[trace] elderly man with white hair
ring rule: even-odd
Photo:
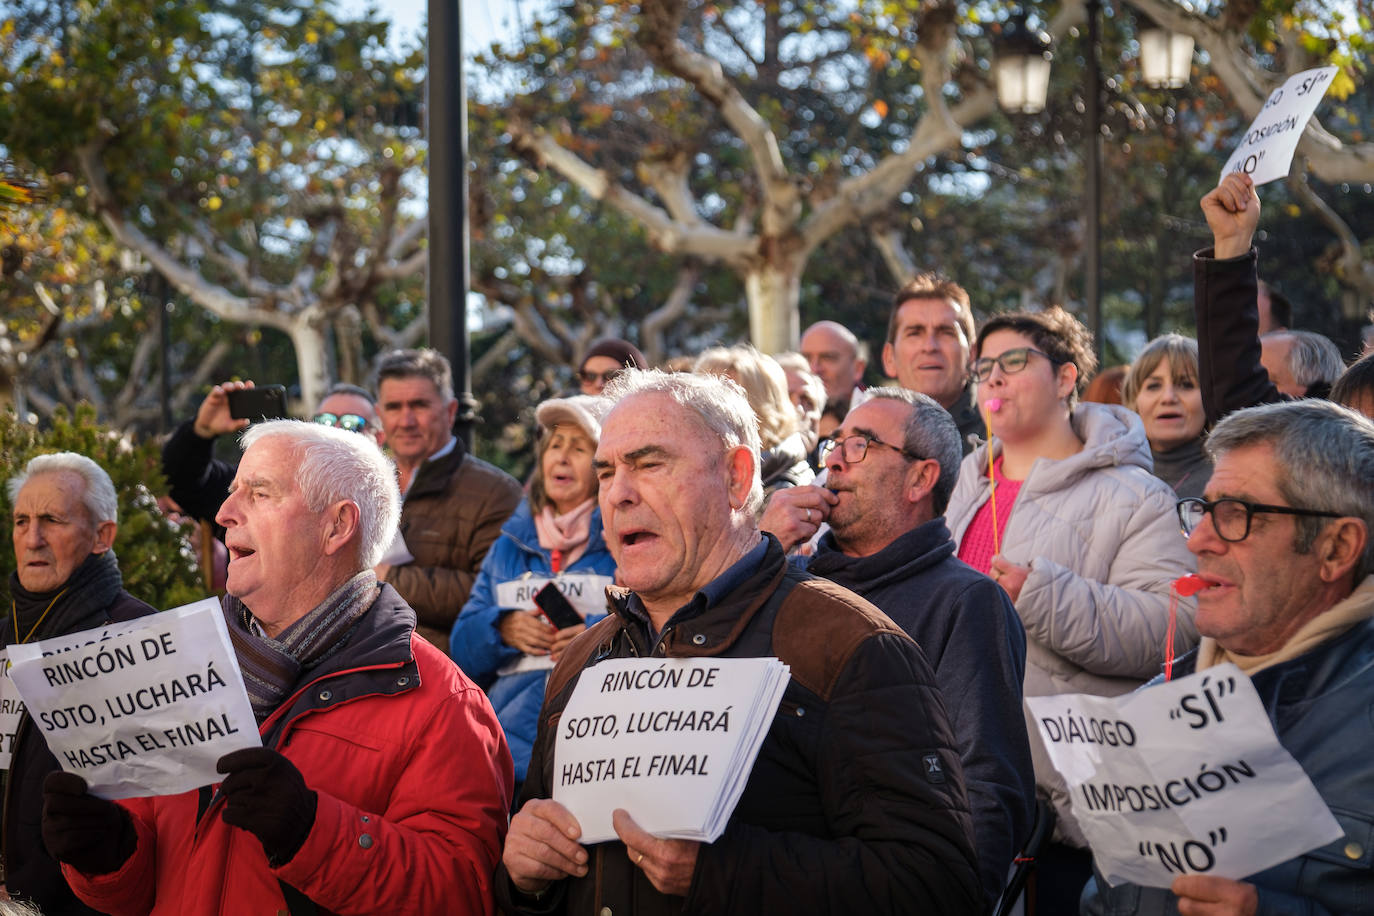
[[[17,567],[9,582],[13,610],[7,620],[0,620],[0,646],[63,636],[109,623],[130,620],[152,613],[154,609],[125,591],[112,547],[117,531],[117,493],[107,473],[92,459],[70,451],[36,456],[7,485],[13,508],[13,539]],[[50,916],[93,913],[70,891],[57,862],[44,847],[39,828],[44,778],[60,768],[40,731],[25,712],[20,717],[10,749],[12,755],[3,795],[3,890],[10,895],[35,902]]]
[[[493,912],[491,880],[505,834],[512,779],[510,752],[486,697],[449,659],[415,633],[416,614],[390,586],[378,582],[372,569],[396,530],[400,499],[393,465],[368,438],[318,424],[279,420],[250,427],[230,495],[218,513],[230,554],[225,616],[264,746],[233,752],[218,761],[223,783],[176,796],[130,799],[117,804],[90,796],[76,774],[54,773],[45,783],[44,838],[80,897],[101,912],[203,914],[281,913],[397,914]]]
[[[610,613],[566,648],[548,682],[540,727],[496,886],[505,911],[524,914],[713,914],[932,913],[950,916],[983,912],[961,763],[936,681],[920,649],[896,624],[858,595],[790,567],[778,539],[759,531],[755,517],[762,500],[757,422],[739,385],[717,376],[627,371],[606,387],[605,396],[617,402],[604,419],[595,459],[603,524],[622,588],[608,588]],[[790,667],[790,680],[725,832],[712,844],[651,835],[624,809],[611,812],[618,840],[582,847],[582,826],[570,810],[551,797],[556,778],[555,734],[579,675],[605,658],[736,658],[777,656]]]

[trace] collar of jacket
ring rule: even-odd
[[[418,667],[411,648],[411,637],[416,625],[416,614],[389,584],[383,583],[380,594],[349,634],[347,644],[310,673],[310,679],[295,690],[263,723],[261,732],[265,746],[274,747],[289,724],[302,715],[327,709],[364,696],[397,695],[420,686]]]
[[[616,636],[629,640],[638,656],[659,655],[655,650],[661,647],[662,655],[672,657],[698,657],[718,655],[728,651],[748,627],[755,616],[777,589],[787,570],[785,554],[776,538],[765,532],[766,551],[757,571],[716,604],[707,606],[700,592],[682,609],[675,613],[665,626],[656,643],[649,645],[646,624],[628,607],[631,590],[616,586],[608,587],[607,592],[614,618],[618,623]]]
[[[461,438],[456,438],[453,449],[444,457],[434,460],[427,460],[422,463],[409,489],[405,495],[407,499],[441,493],[446,490],[453,475],[468,456],[464,442]]]
[[[1257,671],[1251,679],[1274,720],[1290,708],[1293,714],[1306,714],[1328,692],[1345,686],[1356,676],[1374,668],[1374,617],[1360,623],[1298,657]],[[1199,650],[1195,648],[1176,661],[1173,676],[1175,680],[1195,673]],[[1164,682],[1162,674],[1152,679],[1146,686],[1155,686]]]
[[[978,424],[981,428],[982,418],[976,405],[975,386],[971,383],[967,383],[952,409],[948,411],[959,429],[963,429],[966,424]]]
[[[834,544],[833,532],[827,531],[818,544],[816,553],[805,566],[806,571],[830,580],[863,596],[894,581],[902,581],[914,577],[954,554],[955,546],[943,517],[937,517],[902,534],[877,553],[863,557],[852,557],[845,554]]]

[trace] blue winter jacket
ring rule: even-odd
[[[1259,890],[1257,916],[1329,916],[1374,913],[1374,719],[1374,619],[1366,620],[1343,634],[1294,659],[1259,671],[1251,678],[1282,744],[1302,766],[1344,831],[1343,838],[1246,878]],[[1113,888],[1096,878],[1084,890],[1082,909],[1083,916],[1177,916],[1177,898],[1166,890],[1123,884]],[[1178,676],[1194,673],[1195,652],[1180,660]]]
[[[540,546],[528,499],[524,500],[503,526],[500,535],[486,555],[469,598],[455,622],[450,637],[450,655],[463,671],[485,690],[505,732],[514,761],[516,782],[523,783],[536,733],[548,670],[537,670],[498,676],[498,671],[521,656],[519,650],[502,643],[498,628],[501,616],[510,609],[497,605],[496,586],[528,574],[545,578],[553,576],[550,553]],[[613,577],[616,565],[604,541],[599,508],[592,513],[587,550],[562,573],[592,573]],[[606,616],[604,612],[586,617],[589,625]]]

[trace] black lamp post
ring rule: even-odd
[[[461,43],[461,0],[428,0],[426,123],[429,140],[429,214],[427,292],[430,345],[450,361],[459,408],[453,431],[471,449],[476,403],[471,393],[467,317],[467,297],[470,273],[466,173],[468,150],[466,92]]]
[[[1085,254],[1084,299],[1099,360],[1103,354],[1101,295],[1101,247],[1100,230],[1102,139],[1100,53],[1101,0],[1086,0],[1088,42],[1085,111],[1088,126],[1087,139],[1084,214],[1086,250]],[[996,77],[999,106],[1012,113],[1036,113],[1044,109],[1047,96],[1050,54],[1047,36],[1042,46],[1030,36],[1037,35],[1028,27],[1024,10],[1016,11],[997,46]],[[1142,30],[1139,37],[1142,73],[1146,83],[1155,88],[1179,88],[1187,82],[1191,67],[1193,37],[1153,27]],[[1021,76],[1033,72],[1037,77]]]

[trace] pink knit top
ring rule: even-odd
[[[965,532],[958,551],[958,557],[970,566],[985,574],[989,574],[991,559],[995,554],[993,530],[993,503],[996,502],[997,542],[1002,541],[1015,500],[1023,481],[1006,479],[1002,473],[1002,459],[999,455],[994,464],[994,483],[992,496],[979,508]]]

